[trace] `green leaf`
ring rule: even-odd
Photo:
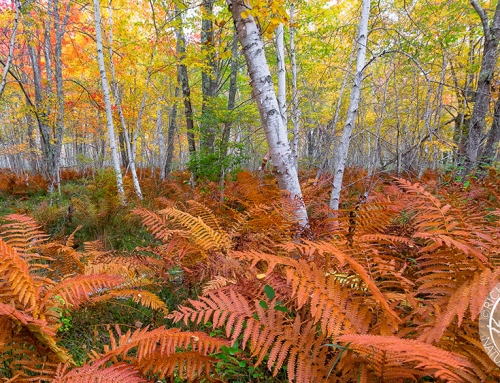
[[[279,305],[276,305],[274,308],[275,310],[287,313],[289,313],[289,309],[288,311],[287,307]]]
[[[265,309],[268,309],[268,307],[267,303],[263,300],[262,299],[259,303],[260,306]]]
[[[273,300],[275,296],[275,292],[273,288],[271,286],[267,285],[264,287],[264,291],[267,296],[270,299],[268,300]]]

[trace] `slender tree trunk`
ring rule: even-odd
[[[0,85],[0,97],[1,99],[6,84],[6,80],[12,60],[14,51],[16,37],[19,21],[19,16],[21,8],[21,4],[19,0],[14,1],[15,8],[15,12],[14,23],[12,32],[9,44],[9,49],[7,59],[5,63],[4,69],[1,80]]]
[[[146,92],[145,92],[142,100],[137,123],[137,127],[134,133],[134,145],[131,145],[130,138],[125,119],[121,103],[120,90],[117,83],[113,57],[113,11],[110,0],[108,4],[109,22],[109,42],[108,46],[112,85],[112,90],[114,97],[115,106],[117,107],[122,127],[122,133],[125,143],[127,153],[126,157],[127,161],[127,166],[129,167],[134,187],[134,191],[141,201],[143,197],[136,169],[135,153],[137,137],[137,131],[140,124],[145,103]],[[146,91],[148,86],[149,82],[149,73],[146,85]]]
[[[292,111],[291,115],[293,123],[293,140],[292,151],[294,155],[295,159],[295,165],[298,170],[299,150],[299,121],[300,115],[299,102],[298,98],[299,98],[297,83],[297,71],[296,56],[294,36],[295,34],[295,27],[293,26],[294,20],[294,5],[293,2],[290,6],[290,49],[291,61],[292,83]]]
[[[238,37],[236,31],[234,31],[232,46],[231,65],[230,80],[228,98],[228,102],[227,107],[229,111],[233,111],[235,107],[235,103],[237,90],[237,82],[238,60]],[[228,149],[231,130],[232,124],[231,115],[228,122],[227,120],[224,126],[221,144],[221,150],[220,157],[225,158],[228,154]],[[223,184],[225,173],[225,169],[221,168],[221,172],[219,178],[220,184]]]
[[[489,109],[491,83],[495,68],[498,55],[498,48],[500,36],[500,0],[497,4],[491,25],[484,9],[480,7],[477,0],[469,0],[480,17],[483,26],[484,40],[483,54],[477,87],[474,107],[471,118],[469,133],[466,143],[465,174],[468,174],[477,164],[477,158],[479,149],[482,143],[484,126],[486,116]]]
[[[354,78],[354,82],[351,94],[350,102],[347,119],[344,129],[343,134],[337,149],[337,154],[336,167],[334,175],[333,187],[330,202],[330,208],[336,212],[339,208],[340,194],[347,157],[353,129],[355,124],[356,117],[360,99],[362,82],[366,56],[368,29],[368,23],[370,11],[370,0],[363,0],[362,5],[361,17],[358,30],[357,43],[357,48],[356,71]]]
[[[276,37],[275,41],[276,45],[277,68],[278,90],[277,98],[280,114],[286,129],[287,125],[287,114],[286,91],[286,70],[284,48],[284,27],[282,23],[280,23],[275,31]],[[296,157],[296,153],[292,150],[294,157]]]
[[[94,8],[94,17],[96,33],[97,52],[99,68],[105,104],[109,143],[111,151],[112,159],[116,177],[117,189],[123,204],[126,203],[125,195],[117,148],[112,114],[112,110],[109,86],[106,73],[102,40],[101,22],[100,7],[99,0],[93,0]]]
[[[287,132],[280,114],[272,79],[265,55],[262,39],[254,18],[250,14],[247,18],[242,17],[242,12],[248,13],[248,5],[240,0],[228,3],[245,57],[251,81],[253,96],[257,104],[277,177],[279,188],[289,194],[285,199],[291,198],[295,203],[294,215],[299,225],[304,229],[309,227],[307,212],[303,200],[297,173],[294,163],[294,158],[288,141]]]
[[[500,95],[495,104],[494,116],[491,128],[488,134],[487,141],[482,154],[482,166],[491,166],[496,156],[500,139]]]
[[[164,177],[168,178],[171,172],[173,157],[174,144],[174,140],[175,134],[177,130],[177,100],[179,96],[180,91],[179,86],[176,86],[175,91],[175,100],[171,110],[168,127],[167,134],[167,142],[166,159],[164,169]]]
[[[178,81],[181,85],[182,92],[184,103],[186,123],[188,144],[188,148],[190,155],[194,155],[196,152],[196,146],[194,130],[193,111],[191,100],[191,94],[189,85],[187,68],[184,62],[186,56],[185,41],[180,13],[176,5],[175,13],[178,25],[176,29],[176,36],[177,40],[176,51],[178,58],[177,72],[178,74]]]
[[[328,129],[331,132],[327,132],[327,139],[326,146],[323,159],[316,175],[316,181],[320,178],[321,174],[328,168],[328,164],[329,160],[331,144],[334,139],[339,117],[344,94],[351,70],[352,64],[354,57],[354,53],[356,50],[356,44],[354,44],[350,56],[348,65],[346,69],[344,77],[338,97],[337,102],[336,108],[334,114],[331,124],[329,124]]]
[[[204,61],[204,68],[202,71],[202,110],[200,128],[201,133],[200,140],[200,152],[215,153],[215,139],[217,122],[214,121],[213,104],[213,100],[216,95],[217,87],[217,67],[215,61],[213,17],[213,12],[214,0],[202,0],[203,9],[202,28],[201,35],[202,53]]]

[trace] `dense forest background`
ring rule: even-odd
[[[497,160],[500,137],[500,93],[497,64],[500,35],[500,2],[458,1],[245,1],[0,0],[0,381],[65,383],[138,382],[497,382],[500,378],[500,351],[480,309],[500,281],[500,179]]]

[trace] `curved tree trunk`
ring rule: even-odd
[[[340,195],[347,156],[353,129],[354,128],[361,92],[361,86],[362,82],[366,56],[368,28],[368,23],[370,11],[370,0],[363,0],[362,7],[361,17],[358,30],[357,43],[357,48],[356,71],[349,106],[347,120],[344,129],[343,134],[337,149],[337,154],[336,167],[334,175],[333,187],[330,202],[330,208],[335,211],[339,208]]]
[[[282,120],[268,64],[265,55],[262,39],[254,18],[250,15],[242,17],[243,12],[248,13],[249,6],[240,0],[232,2],[228,0],[228,4],[235,24],[238,36],[246,61],[251,81],[253,96],[257,104],[269,147],[272,160],[280,189],[289,193],[283,198],[291,198],[296,202],[294,213],[295,218],[300,226],[304,229],[309,227],[307,212],[303,200],[297,173],[294,163],[294,158],[288,141],[286,128]]]
[[[124,189],[116,142],[113,120],[109,84],[107,78],[104,60],[104,56],[102,40],[100,7],[99,0],[93,0],[94,6],[94,17],[96,32],[97,54],[100,74],[106,110],[106,115],[109,141],[111,152],[113,165],[115,172],[118,193],[124,205],[126,202]]]
[[[477,165],[477,158],[480,146],[482,145],[484,125],[486,116],[489,109],[491,83],[495,68],[498,55],[497,51],[500,37],[500,1],[498,2],[492,22],[490,26],[488,17],[484,9],[482,9],[476,0],[471,0],[470,2],[480,17],[483,25],[484,39],[483,55],[481,62],[481,67],[476,92],[475,102],[470,122],[469,134],[466,143],[465,170],[466,175]]]

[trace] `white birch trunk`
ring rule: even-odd
[[[294,163],[294,158],[288,141],[286,128],[281,117],[270,71],[265,55],[263,43],[257,26],[254,19],[251,15],[245,18],[241,15],[243,11],[248,11],[248,5],[240,2],[232,2],[228,0],[228,4],[233,16],[239,40],[244,53],[251,81],[253,96],[260,112],[261,120],[269,147],[278,182],[279,188],[289,194],[285,199],[291,198],[296,202],[294,216],[301,228],[305,229],[309,227],[307,212],[303,200],[297,173]]]
[[[294,21],[294,5],[293,2],[290,6],[290,47],[291,61],[292,83],[292,113],[291,113],[293,124],[293,140],[292,151],[294,156],[295,162],[295,166],[298,170],[299,137],[299,125],[300,111],[298,101],[299,93],[298,95],[297,80],[297,73],[296,56],[294,39],[294,35],[295,29],[293,25]]]
[[[124,189],[116,142],[112,114],[112,110],[109,86],[106,73],[102,40],[101,22],[100,7],[99,0],[93,0],[94,8],[94,16],[96,32],[97,54],[100,74],[106,110],[106,115],[109,141],[113,164],[113,165],[115,171],[118,193],[124,205],[126,202]]]
[[[356,70],[353,87],[351,93],[350,101],[347,118],[343,133],[337,149],[337,155],[336,166],[334,176],[333,187],[330,202],[330,208],[336,212],[339,208],[339,201],[345,167],[349,146],[355,122],[360,99],[362,82],[366,56],[367,39],[368,29],[368,23],[370,11],[370,0],[363,0],[362,5],[361,17],[358,29],[357,44],[357,49]]]
[[[287,115],[286,92],[286,68],[285,64],[284,43],[284,27],[282,23],[280,23],[275,32],[276,36],[276,47],[277,67],[278,71],[277,75],[278,81],[278,93],[277,98],[280,114],[284,125],[286,129],[287,125]]]
[[[14,24],[12,33],[11,38],[9,44],[9,50],[7,59],[5,63],[1,81],[0,86],[0,99],[2,95],[6,84],[6,80],[10,67],[13,56],[14,49],[16,36],[19,22],[19,16],[21,8],[21,4],[20,4],[19,0],[14,0],[15,11]]]
[[[109,42],[108,46],[112,79],[112,89],[114,96],[115,105],[118,110],[126,144],[127,153],[129,161],[128,166],[130,170],[135,192],[137,196],[141,201],[143,197],[135,165],[135,153],[131,147],[130,138],[122,108],[120,95],[116,78],[113,57],[113,51],[112,47],[113,43],[113,15],[111,2],[108,3],[109,19]]]

